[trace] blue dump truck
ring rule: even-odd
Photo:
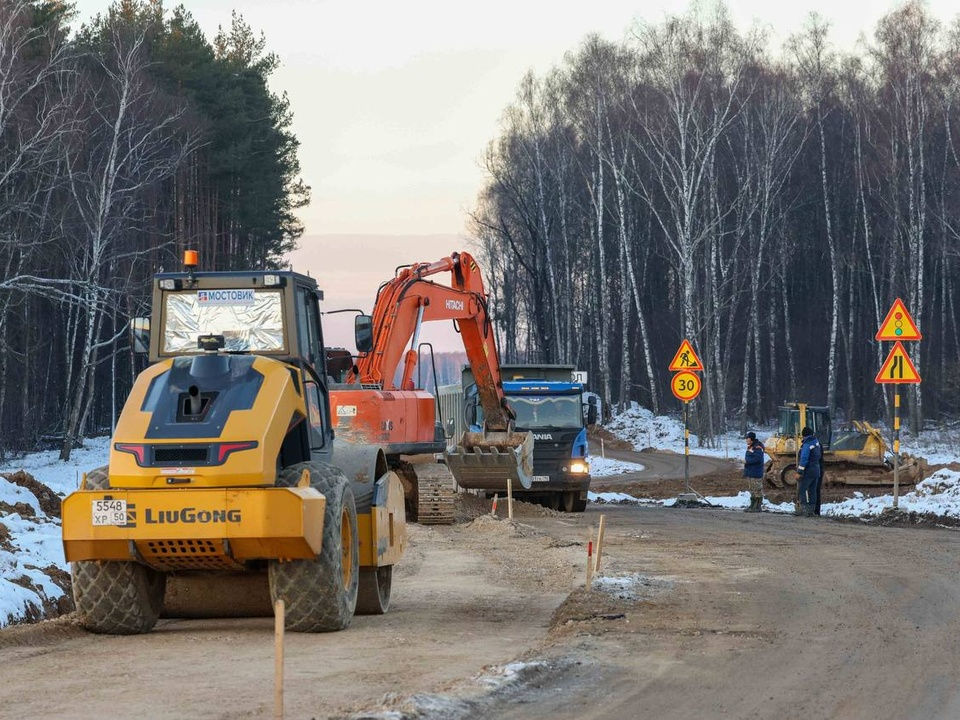
[[[585,399],[585,388],[572,365],[502,365],[501,370],[504,396],[516,415],[515,430],[530,431],[534,438],[534,462],[533,481],[530,489],[512,488],[517,499],[541,504],[549,508],[569,512],[584,512],[591,478],[587,435],[587,427],[597,422],[596,396]],[[464,422],[472,432],[480,432],[483,426],[483,414],[477,399],[477,390],[470,367],[463,367],[462,384],[464,403]]]

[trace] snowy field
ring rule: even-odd
[[[51,599],[61,596],[63,591],[49,580],[43,569],[53,567],[69,570],[63,556],[59,519],[45,514],[34,494],[0,477],[0,627],[22,620],[41,600],[38,592]],[[78,487],[83,472],[107,464],[109,438],[87,440],[84,448],[75,450],[69,463],[59,462],[56,451],[32,454],[18,460],[0,464],[0,472],[13,473],[22,469],[62,497]],[[636,407],[614,419],[607,427],[616,436],[631,443],[638,450],[647,448],[683,451],[683,422],[671,417],[654,417],[648,410]],[[960,517],[960,473],[941,469],[916,486],[911,492],[899,495],[899,508],[905,512]],[[919,438],[901,436],[901,451],[925,457],[932,464],[948,464],[960,458],[960,444],[953,438],[928,433]],[[892,506],[893,496],[865,498],[854,492],[853,497],[841,503],[823,504],[822,515],[841,517],[864,517],[878,515]],[[713,447],[702,447],[695,435],[690,438],[691,453],[738,459],[742,457],[744,442],[739,433],[731,432],[720,437]],[[642,466],[594,456],[590,463],[594,478],[642,470]],[[749,493],[743,492],[735,496],[706,498],[712,505],[733,510],[742,510],[749,506]],[[593,503],[620,502],[641,504],[636,498],[616,493],[589,494]],[[768,512],[793,513],[793,503],[774,505],[767,503],[763,509]],[[752,428],[762,440],[772,433],[772,428]],[[674,500],[642,501],[645,505],[670,505]],[[33,584],[38,590],[28,589],[25,584]]]

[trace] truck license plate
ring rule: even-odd
[[[544,483],[549,482],[549,476],[541,475],[534,475],[531,482],[538,483]]]
[[[102,500],[94,500],[92,506],[92,524],[95,526],[105,526],[110,525],[123,526],[127,524],[127,501],[123,499],[104,499]]]

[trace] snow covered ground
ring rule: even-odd
[[[63,556],[59,518],[45,514],[33,492],[0,477],[0,627],[34,616],[44,600],[55,600],[65,592],[49,578],[52,568],[69,571]],[[68,463],[59,462],[56,451],[33,454],[18,460],[0,464],[0,473],[13,473],[23,469],[62,498],[78,487],[83,472],[107,464],[109,438],[87,440],[84,447],[75,451]],[[606,428],[638,449],[648,448],[683,451],[683,422],[671,417],[655,417],[646,409],[636,407],[614,419]],[[960,517],[960,472],[940,470],[899,498],[899,508],[904,511],[945,516]],[[955,438],[926,432],[921,438],[901,437],[901,450],[928,458],[930,464],[948,464],[960,458],[960,442]],[[856,495],[842,503],[823,505],[822,513],[829,516],[860,517],[877,515],[892,506],[893,496],[866,498]],[[740,433],[730,432],[720,437],[713,447],[702,447],[695,435],[690,438],[691,453],[740,459],[744,445]],[[591,462],[592,474],[596,477],[638,471],[642,466],[595,456]],[[708,497],[713,505],[738,511],[749,506],[749,495],[745,492],[731,497]],[[641,502],[632,497],[614,493],[590,494],[592,502]],[[793,513],[793,504],[773,505],[767,503],[763,508],[769,512]],[[762,439],[772,432],[772,428],[753,428]],[[643,502],[650,505],[672,504],[672,500]]]
[[[0,477],[0,627],[30,617],[48,599],[54,600],[65,593],[43,570],[52,566],[68,571],[63,552],[59,517],[51,517],[41,509],[40,502],[34,493]],[[85,447],[74,451],[68,463],[59,462],[57,451],[32,454],[18,460],[0,464],[0,473],[12,473],[23,469],[62,498],[78,487],[83,472],[107,464],[109,437],[87,440]]]

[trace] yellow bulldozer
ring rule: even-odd
[[[765,450],[770,459],[766,465],[764,479],[774,487],[795,487],[797,480],[796,470],[801,441],[800,431],[805,427],[811,428],[822,445],[823,483],[838,485],[894,485],[894,457],[881,432],[865,421],[853,421],[853,431],[833,432],[829,408],[795,402],[785,404],[779,408],[779,424],[777,432],[765,441]],[[901,453],[899,458],[898,481],[904,484],[914,484],[923,478],[928,465],[924,459]]]
[[[290,271],[196,272],[196,253],[186,253],[185,271],[154,276],[152,316],[132,323],[134,341],[148,351],[151,364],[137,377],[120,416],[111,442],[109,465],[86,473],[79,489],[63,500],[62,525],[65,556],[71,565],[74,598],[81,624],[91,631],[112,634],[147,633],[161,616],[191,617],[271,614],[283,599],[287,629],[308,632],[336,631],[348,627],[354,614],[383,614],[389,606],[393,566],[404,552],[406,524],[402,483],[389,466],[382,446],[335,442],[319,305],[322,294],[313,278]]]

